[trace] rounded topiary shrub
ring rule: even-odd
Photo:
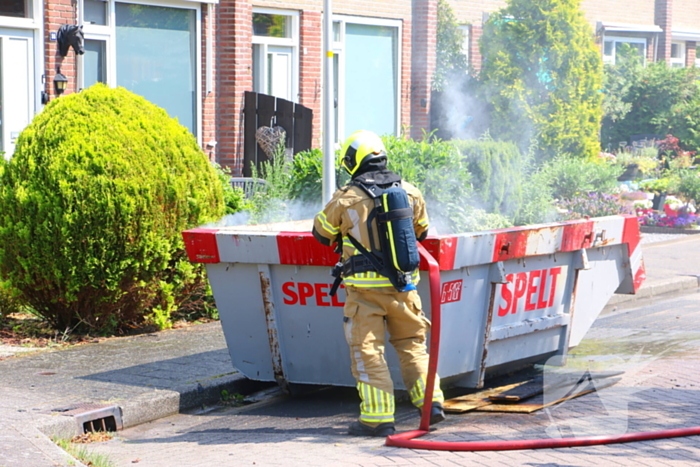
[[[202,279],[202,271],[186,261],[181,231],[218,218],[223,214],[222,186],[214,169],[192,135],[162,109],[123,88],[112,89],[96,84],[83,92],[62,97],[51,102],[20,135],[13,158],[4,163],[0,175],[0,274],[26,303],[58,329],[75,328],[112,332],[122,325],[141,321],[147,314],[157,325],[166,326],[170,315]]]

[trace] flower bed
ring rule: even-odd
[[[693,213],[685,213],[670,209],[668,205],[664,205],[664,212],[656,211],[649,209],[638,209],[637,214],[640,224],[641,231],[647,233],[700,233],[700,217]]]

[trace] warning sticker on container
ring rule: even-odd
[[[441,304],[460,301],[463,285],[462,279],[454,281],[446,282],[442,284],[441,299]]]

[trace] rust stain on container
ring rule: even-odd
[[[259,274],[262,294],[263,308],[265,315],[267,326],[268,337],[271,354],[274,377],[278,384],[284,388],[286,385],[286,380],[282,364],[282,358],[280,348],[280,342],[277,327],[270,280],[264,272],[260,271]]]

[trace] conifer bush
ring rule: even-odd
[[[562,153],[583,159],[596,157],[600,150],[598,137],[602,112],[602,60],[594,39],[594,33],[580,7],[580,0],[507,0],[506,7],[490,15],[480,41],[481,52],[484,62],[480,75],[482,98],[491,105],[489,130],[495,139],[516,142],[523,152],[527,152],[533,143],[538,161],[547,161]]]
[[[142,321],[145,316],[161,327],[167,326],[170,317],[202,280],[202,268],[187,261],[181,236],[182,231],[222,217],[224,208],[221,184],[214,169],[189,132],[162,109],[122,88],[110,89],[102,85],[96,85],[86,90],[53,100],[20,135],[14,155],[0,170],[0,273],[21,299],[56,328],[113,332],[124,325]]]

